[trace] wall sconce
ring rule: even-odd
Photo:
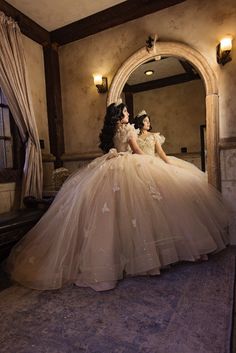
[[[97,87],[97,91],[100,93],[106,93],[108,91],[108,87],[107,78],[105,77],[101,77],[103,76],[99,74],[95,74],[94,76],[93,74],[94,82],[95,86]]]
[[[217,46],[216,48],[217,52],[217,63],[223,65],[232,60],[231,56],[232,42],[232,37],[228,36],[228,37],[223,38]]]

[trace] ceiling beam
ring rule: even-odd
[[[123,91],[126,92],[130,92],[134,93],[151,90],[168,86],[179,84],[190,81],[199,79],[201,78],[197,75],[193,76],[187,73],[183,73],[185,74],[180,74],[156,80],[141,83],[133,85],[125,85]]]
[[[187,73],[191,74],[193,73],[191,64],[186,61],[182,60],[178,59],[180,60],[178,60],[181,65],[185,71]]]
[[[180,63],[186,72],[187,73],[190,75],[192,75],[194,78],[194,76],[198,76],[200,79],[200,75],[198,73],[192,66],[189,62],[183,60],[179,60]]]
[[[60,46],[86,37],[115,26],[120,25],[124,23],[138,18],[164,9],[186,1],[187,0],[128,0],[119,4],[92,15],[50,32],[52,42],[57,42]]]
[[[4,0],[0,0],[0,11],[4,12],[6,16],[13,18],[18,24],[20,28],[22,33],[31,39],[42,45],[49,43],[50,43],[50,36],[49,32],[40,26],[35,22]]]

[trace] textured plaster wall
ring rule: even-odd
[[[45,79],[44,66],[43,51],[42,46],[23,35],[23,42],[25,53],[27,69],[28,69],[29,79],[31,90],[33,104],[39,136],[39,138],[44,140],[45,146],[44,150],[42,152],[46,154],[50,152],[49,143],[47,112],[46,94]]]
[[[106,95],[98,94],[93,84],[92,74],[98,72],[108,77],[109,82],[123,62],[134,52],[144,46],[148,33],[158,33],[160,40],[169,41],[179,41],[187,44],[203,54],[215,72],[219,83],[220,101],[220,137],[236,136],[236,127],[235,120],[236,102],[234,98],[236,93],[236,44],[233,50],[233,60],[222,68],[216,63],[215,54],[215,48],[219,40],[228,33],[236,37],[236,0],[227,0],[223,2],[219,0],[211,1],[189,0],[183,3],[165,10],[158,12],[105,31],[76,42],[71,43],[60,48],[60,59],[65,139],[66,153],[78,153],[89,152],[97,150],[98,136],[102,123],[106,102]]]
[[[134,94],[134,113],[137,114],[140,110],[145,109],[150,114],[153,131],[158,131],[166,137],[164,148],[166,152],[171,154],[180,153],[180,147],[187,147],[188,152],[200,152],[200,125],[205,124],[205,93],[203,84],[201,80],[197,80],[181,84],[176,85]]]

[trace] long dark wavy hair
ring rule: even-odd
[[[152,129],[151,122],[150,118],[148,114],[145,114],[141,115],[139,117],[139,115],[134,118],[134,125],[135,129],[140,129],[140,133],[143,127],[144,126],[143,121],[146,117],[148,117],[150,122],[150,126],[149,131],[153,130]]]
[[[113,139],[116,132],[117,126],[117,122],[119,122],[124,117],[123,113],[123,109],[127,106],[123,103],[118,104],[120,105],[115,105],[115,103],[111,103],[107,108],[106,113],[104,120],[104,124],[99,136],[100,140],[100,142],[99,147],[106,153],[112,148],[114,147]]]

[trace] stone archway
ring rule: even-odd
[[[214,73],[207,61],[199,52],[185,44],[176,42],[159,42],[158,40],[152,50],[148,51],[147,52],[146,47],[142,48],[129,57],[121,66],[115,75],[112,81],[107,100],[107,104],[117,101],[120,97],[124,86],[132,72],[143,63],[158,56],[175,56],[189,61],[198,71],[204,83],[206,95],[206,114],[207,136],[207,152],[208,164],[207,162],[208,179],[211,184],[220,189],[220,176],[219,153],[218,145],[219,139],[218,123],[219,119],[219,101],[217,81]]]

